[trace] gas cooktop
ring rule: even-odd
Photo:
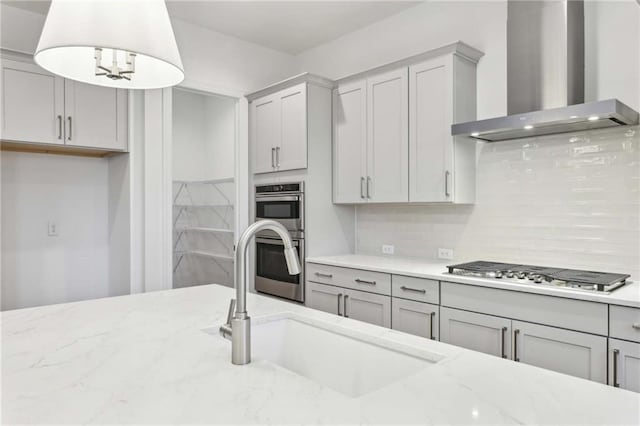
[[[538,284],[552,287],[565,288],[573,290],[590,291],[608,293],[624,285],[631,275],[559,268],[504,263],[485,261],[475,261],[446,267],[450,274],[504,280],[517,283]]]

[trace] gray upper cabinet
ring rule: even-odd
[[[410,66],[409,72],[409,202],[427,202],[472,203],[475,199],[475,142],[453,138],[450,128],[453,123],[476,119],[476,64],[462,56],[452,54],[435,58]]]
[[[367,130],[366,83],[365,79],[341,85],[333,91],[333,199],[335,203],[366,203],[365,185],[366,167],[366,140]]]
[[[63,123],[65,119],[64,106],[64,79],[50,74],[33,64],[17,61],[2,59],[2,140],[51,144],[64,144]]]
[[[334,91],[334,175],[333,179],[334,191],[334,202],[355,204],[369,202],[379,203],[408,201],[408,94],[407,68],[405,67],[358,80],[341,84]]]
[[[127,90],[85,84],[65,79],[65,143],[70,145],[119,151],[125,151],[127,147]]]
[[[307,86],[305,82],[253,100],[250,105],[250,134],[253,150],[253,173],[264,173],[288,170],[303,169],[307,167]]]
[[[406,68],[402,68],[371,77],[367,81],[367,106],[368,110],[367,119],[368,126],[367,139],[367,159],[366,192],[369,202],[408,202],[408,196],[408,77]]]
[[[459,42],[449,46],[340,80],[334,93],[333,203],[357,204],[362,203],[473,203],[475,199],[475,169],[476,141],[468,138],[456,138],[451,135],[451,124],[476,119],[476,64],[482,53]]]
[[[111,151],[126,151],[128,134],[128,103],[126,90],[102,87],[81,83],[55,76],[28,62],[2,59],[2,139],[8,141],[62,145],[70,147],[83,147]]]

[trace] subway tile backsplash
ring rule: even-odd
[[[627,273],[640,280],[640,126],[634,126],[549,136],[478,145],[477,196],[475,205],[381,205],[357,206],[357,253],[381,254],[381,244],[395,244],[395,255],[435,259],[438,247],[453,248],[456,262],[478,259],[525,263]]]

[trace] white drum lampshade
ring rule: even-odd
[[[52,0],[34,57],[37,64],[48,71],[66,78],[96,85],[130,89],[151,89],[169,87],[180,83],[184,78],[184,70],[167,10],[164,0]]]

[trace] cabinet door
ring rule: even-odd
[[[345,290],[339,287],[332,286],[311,282],[307,282],[306,285],[305,306],[322,311],[334,314],[341,315],[343,314],[343,297],[345,293]]]
[[[606,383],[607,376],[606,372],[607,360],[607,338],[599,336],[529,323],[517,321],[512,322],[514,345],[513,360],[574,376],[602,383]]]
[[[391,297],[354,290],[345,290],[343,315],[346,317],[381,326],[391,328]]]
[[[65,79],[65,143],[69,145],[123,151],[127,150],[127,91],[123,89],[117,89],[87,84]]]
[[[407,68],[403,68],[367,79],[367,105],[368,109],[367,120],[368,125],[367,140],[367,180],[367,193],[371,202],[408,202],[408,85]]]
[[[279,92],[279,99],[281,115],[281,137],[280,142],[276,147],[276,169],[281,170],[303,169],[307,167],[307,95],[306,84],[304,83]]]
[[[2,81],[1,100],[2,108],[1,119],[2,125],[1,138],[5,140],[54,144],[64,144],[63,122],[64,118],[64,79],[50,74],[33,64],[2,59]]]
[[[409,67],[409,160],[409,199],[413,202],[443,202],[452,200],[452,189],[453,141],[450,129],[453,120],[452,91],[452,69],[451,56],[440,57]]]
[[[342,85],[333,91],[333,126],[334,130],[333,147],[333,203],[361,203],[366,201],[365,197],[366,155],[366,85],[364,80]]]
[[[439,323],[438,306],[430,304],[396,298],[392,298],[392,327],[393,329],[435,340],[438,340]]]
[[[261,173],[275,171],[275,163],[276,147],[279,146],[280,134],[280,109],[278,99],[275,95],[265,97],[252,101],[251,108],[252,130],[251,134],[254,157],[253,169],[254,173]]]
[[[640,392],[640,343],[628,342],[615,339],[609,339],[609,378],[608,382],[610,385],[637,392]]]
[[[473,350],[505,358],[511,358],[511,320],[499,317],[440,307],[440,341]]]

